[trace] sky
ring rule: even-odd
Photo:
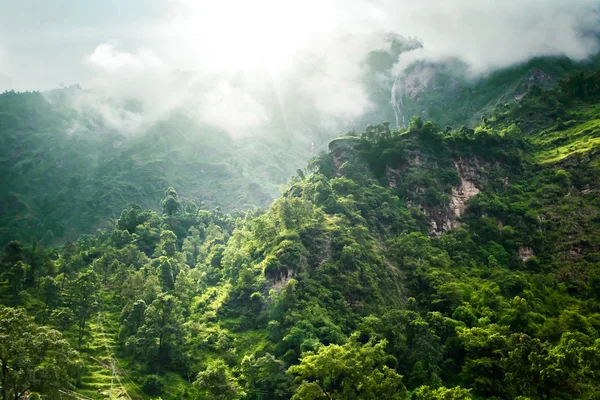
[[[193,105],[203,121],[233,133],[260,126],[271,119],[266,86],[275,87],[280,96],[296,95],[325,115],[347,120],[368,112],[370,105],[361,78],[361,62],[370,50],[389,48],[384,32],[419,38],[424,48],[401,55],[391,73],[398,74],[415,59],[437,61],[456,56],[468,64],[475,75],[525,61],[532,57],[546,55],[564,55],[579,61],[598,51],[600,5],[597,0],[342,0],[126,0],[0,0],[0,90],[46,90],[65,85],[79,84],[85,88],[102,88],[105,96],[133,97],[142,101],[146,112],[157,118],[184,103]],[[99,109],[118,125],[121,111],[108,109],[99,94],[76,100],[77,107]],[[127,129],[136,130],[152,122],[147,115],[127,121]],[[181,86],[181,78],[173,75],[178,71],[190,71],[194,77]]]

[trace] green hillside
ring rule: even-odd
[[[288,121],[274,121],[263,134],[232,139],[227,133],[198,122],[183,112],[176,111],[142,131],[133,134],[114,128],[99,115],[89,115],[74,106],[73,96],[93,95],[93,91],[87,91],[75,86],[43,93],[0,93],[0,169],[4,171],[0,185],[0,244],[15,239],[30,243],[36,240],[47,245],[57,245],[106,227],[108,219],[117,217],[122,209],[133,203],[156,211],[164,188],[171,185],[177,188],[182,197],[206,208],[221,207],[224,211],[245,210],[268,206],[280,193],[280,188],[296,170],[326,147],[327,142],[341,133],[313,127],[310,120],[319,121],[320,115],[287,105]],[[578,64],[565,59],[544,58],[475,79],[468,77],[462,65],[450,62],[431,65],[415,64],[400,77],[397,95],[402,100],[401,123],[408,123],[414,114],[458,129],[461,125],[475,126],[483,113],[490,116],[495,105],[512,101],[534,84],[546,89],[571,71],[594,69],[596,60]],[[396,81],[390,70],[399,54],[416,47],[418,42],[393,37],[392,52],[374,51],[366,57],[362,82],[375,109],[347,125],[347,129],[359,132],[369,124],[389,121],[395,127],[396,115],[390,101],[390,91]],[[288,132],[286,123],[295,120],[297,133]],[[429,71],[428,80],[422,82],[414,79],[424,71]],[[132,103],[123,112],[139,107]]]
[[[314,158],[290,180],[283,194],[267,208],[232,214],[203,208],[183,196],[182,177],[166,175],[163,186],[173,185],[153,204],[127,206],[111,226],[51,250],[10,242],[1,257],[0,316],[0,361],[10,363],[2,385],[10,391],[34,390],[53,398],[130,399],[594,399],[600,392],[600,132],[599,128],[600,72],[577,74],[547,90],[533,85],[522,98],[498,105],[475,127],[447,128],[415,116],[406,129],[390,129],[389,124],[370,126],[360,134],[343,136],[330,142],[328,152]],[[36,366],[9,355],[14,351],[40,358],[42,367],[63,356],[55,376],[30,372]],[[19,337],[44,338],[50,336],[66,338],[44,352]],[[183,149],[171,136],[160,147]],[[96,208],[115,199],[92,196]],[[15,194],[15,209],[26,215],[27,209]],[[12,308],[23,306],[35,320]],[[134,162],[123,154],[113,162]]]
[[[550,89],[559,81],[575,71],[592,71],[600,66],[600,58],[596,56],[584,62],[575,62],[566,58],[535,58],[525,63],[475,76],[468,71],[468,67],[458,61],[451,61],[444,63],[428,63],[422,62],[413,64],[404,71],[397,89],[397,98],[402,100],[402,113],[406,121],[410,121],[411,116],[418,115],[425,119],[431,119],[444,126],[477,125],[482,115],[491,114],[497,105],[501,105],[521,98],[531,85],[546,89]]]
[[[88,121],[63,103],[48,100],[49,94],[8,92],[0,95],[0,167],[4,173],[0,185],[0,243],[15,239],[31,243],[34,238],[47,244],[57,244],[76,239],[81,233],[92,233],[99,227],[106,227],[106,221],[111,217],[116,218],[122,209],[133,203],[155,209],[166,186],[174,185],[190,200],[208,207],[219,206],[226,210],[255,208],[268,205],[279,193],[279,187],[310,157],[311,149],[307,138],[292,140],[283,136],[233,139],[226,133],[199,124],[185,115],[173,114],[169,119],[154,124],[148,131],[135,134],[125,134],[100,124],[91,130],[81,129],[71,133],[72,124]],[[76,89],[65,89],[54,96]]]

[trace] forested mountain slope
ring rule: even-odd
[[[270,99],[272,109],[286,109],[287,114],[274,119],[263,133],[233,138],[227,132],[199,122],[183,110],[175,110],[139,132],[131,133],[111,124],[115,118],[140,119],[139,106],[130,101],[114,109],[112,102],[97,104],[97,92],[76,87],[59,89],[45,93],[5,93],[0,95],[0,167],[4,173],[0,182],[0,243],[4,244],[12,239],[56,245],[75,239],[82,233],[92,233],[110,218],[116,218],[122,209],[133,203],[156,211],[165,186],[176,186],[182,197],[208,208],[219,206],[225,211],[249,209],[266,206],[279,195],[279,188],[308,160],[326,148],[328,141],[349,130],[360,132],[370,123],[390,121],[392,127],[404,127],[414,115],[430,118],[444,126],[449,123],[457,129],[462,125],[475,126],[483,113],[490,114],[495,105],[518,99],[533,84],[547,88],[569,72],[594,68],[595,60],[580,63],[558,58],[540,59],[475,79],[469,78],[465,66],[459,63],[414,64],[399,76],[392,74],[393,66],[399,55],[418,46],[419,42],[392,37],[390,51],[371,51],[364,61],[361,83],[367,90],[372,109],[361,117],[328,130],[318,125],[322,116],[295,98]],[[89,97],[99,111],[91,113],[80,104]]]
[[[392,97],[398,121],[406,126],[412,116],[417,115],[425,119],[431,119],[442,125],[477,125],[481,116],[492,112],[496,106],[520,99],[527,91],[529,87],[534,85],[546,89],[551,88],[559,81],[575,71],[593,71],[600,66],[600,58],[596,56],[584,62],[576,62],[564,57],[550,57],[535,58],[525,63],[494,71],[478,76],[469,72],[468,67],[457,61],[451,61],[435,63],[416,62],[405,69],[394,86]]]
[[[498,107],[475,128],[444,128],[416,117],[406,129],[391,129],[387,124],[368,127],[361,135],[340,137],[329,144],[329,153],[316,157],[292,179],[283,195],[266,210],[234,214],[198,209],[171,188],[163,194],[162,214],[135,205],[124,210],[112,227],[50,251],[11,241],[2,254],[1,327],[0,360],[10,363],[1,386],[9,393],[33,389],[57,398],[70,395],[67,386],[86,398],[239,399],[593,399],[600,393],[600,153],[600,73],[575,75],[549,91],[534,86],[519,100]],[[46,359],[65,358],[56,376],[31,374],[32,364],[18,362],[9,355],[13,341],[19,351]],[[18,340],[24,330],[31,338],[63,337],[80,352],[77,357],[63,340],[54,353],[42,354]],[[9,307],[24,306],[35,322]]]
[[[82,92],[77,87],[48,94],[8,92],[0,95],[1,168],[5,172],[1,180],[0,241],[5,242],[15,237],[30,243],[34,237],[45,243],[62,243],[83,233],[92,232],[109,218],[118,216],[120,210],[132,203],[155,209],[166,186],[175,185],[189,198],[208,207],[220,206],[228,210],[267,206],[279,192],[279,187],[311,155],[310,137],[297,140],[283,136],[232,139],[224,132],[202,125],[183,114],[175,114],[140,133],[128,134],[104,125],[100,118],[97,125],[85,129],[77,124],[89,123],[88,119],[78,113],[66,102],[48,101],[48,97],[69,97],[69,91]]]

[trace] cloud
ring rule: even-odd
[[[579,61],[598,51],[598,35],[600,31],[600,6],[596,0],[522,0],[518,1],[472,0],[458,0],[451,2],[440,0],[423,0],[418,2],[401,1],[397,2],[379,1],[378,8],[384,16],[378,22],[380,26],[394,27],[401,33],[418,36],[424,42],[424,48],[404,57],[408,60],[400,60],[400,67],[413,59],[426,58],[436,61],[444,58],[455,57],[467,63],[475,73],[508,66],[526,61],[533,57],[563,55]]]
[[[202,121],[208,124],[224,130],[236,137],[240,137],[250,134],[252,130],[268,122],[269,118],[265,107],[257,102],[253,96],[239,87],[233,87],[227,82],[220,82],[217,86],[212,89],[202,96],[197,106],[196,116]]]
[[[0,48],[0,93],[1,93],[12,88],[12,80],[10,76],[5,73],[4,72],[5,67],[3,66],[5,57],[2,48]]]
[[[327,117],[336,119],[346,124],[368,112],[375,106],[369,97],[365,83],[365,74],[369,72],[365,68],[364,59],[370,52],[380,50],[389,52],[391,42],[388,34],[384,32],[367,34],[338,34],[327,37],[315,43],[311,48],[306,50],[307,56],[304,63],[309,65],[295,72],[294,80],[297,84],[296,90],[322,114]]]
[[[113,44],[107,43],[103,43],[96,47],[95,51],[87,57],[87,61],[94,66],[106,71],[111,71],[127,69],[134,73],[142,71],[161,69],[164,67],[163,61],[155,54],[153,50],[146,48],[139,48],[133,53],[118,51]]]
[[[84,64],[95,71],[92,77],[85,85],[90,90],[76,91],[70,97],[71,105],[80,115],[88,120],[87,124],[78,123],[71,128],[72,133],[90,126],[94,129],[100,128],[95,122],[99,119],[103,122],[103,127],[127,134],[138,134],[145,131],[158,121],[168,118],[174,111],[185,113],[202,123],[227,132],[234,137],[239,137],[249,134],[251,130],[269,121],[265,107],[242,85],[234,86],[228,77],[199,72],[187,73],[175,73],[152,49],[142,48],[126,51],[111,43],[104,43],[97,46],[93,52],[84,58]]]
[[[12,5],[0,19],[0,47],[5,50],[0,56],[0,72],[14,78],[3,82],[18,89],[45,89],[61,82],[78,83],[90,90],[79,93],[72,103],[81,114],[102,116],[107,126],[130,133],[141,132],[175,111],[188,113],[202,123],[224,130],[236,137],[263,131],[280,132],[282,123],[288,132],[303,132],[311,122],[334,129],[374,111],[373,86],[402,71],[415,60],[442,61],[451,57],[463,60],[475,75],[545,55],[564,55],[579,61],[598,51],[600,8],[597,0],[454,0],[311,0],[284,2],[272,0],[241,1],[152,0],[152,7],[144,7],[144,1],[134,0],[119,17],[103,0],[91,0],[83,7],[75,0],[64,0],[73,6],[58,14],[43,2],[36,2],[36,9],[24,10]],[[380,77],[366,78],[365,58],[373,49],[391,53],[390,33],[419,38],[424,47],[403,53]],[[127,107],[133,99],[139,108]]]

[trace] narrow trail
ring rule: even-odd
[[[94,399],[72,391],[67,389],[60,390],[60,392],[64,394],[72,397],[76,399],[77,400],[96,400]]]
[[[106,354],[110,361],[110,366],[112,375],[111,378],[111,385],[109,395],[109,399],[121,399],[124,394],[126,399],[131,400],[133,399],[131,397],[124,386],[118,373],[116,373],[116,365],[117,361],[113,354],[112,347],[108,342],[102,321],[102,313],[98,311],[98,323],[97,328],[99,326],[104,344]],[[119,385],[115,388],[114,383],[115,377]]]
[[[130,395],[122,380],[121,375],[124,375],[124,371],[118,366],[118,361],[114,355],[113,349],[114,341],[114,332],[107,333],[104,321],[106,317],[102,311],[99,311],[96,320],[91,323],[91,333],[92,339],[89,345],[88,350],[84,353],[87,357],[86,364],[87,369],[85,374],[81,380],[82,384],[77,393],[78,399],[87,400],[93,399],[112,400],[134,400]],[[136,396],[135,399],[139,399],[144,397]]]

